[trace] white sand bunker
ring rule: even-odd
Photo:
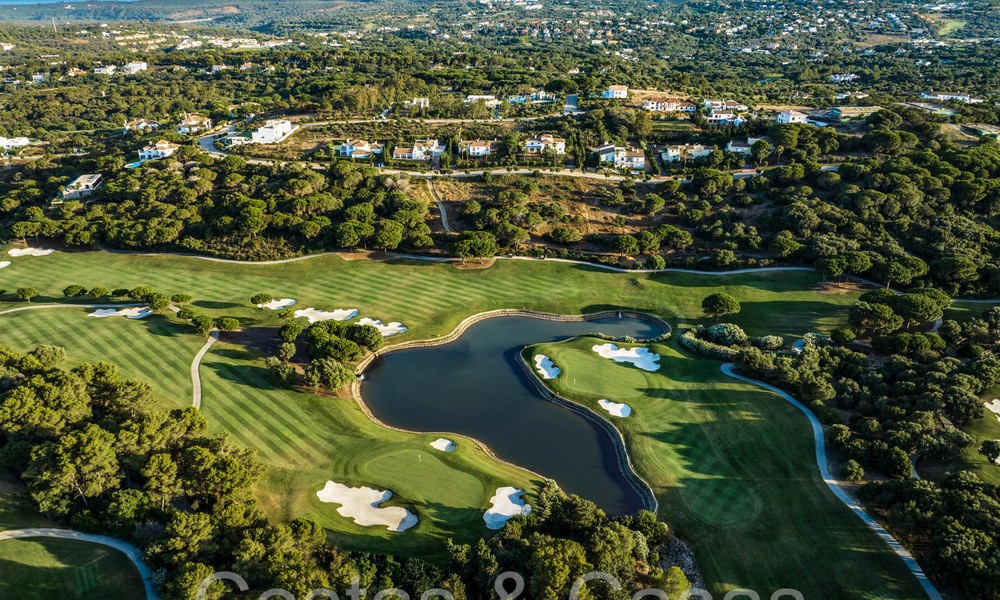
[[[97,309],[86,316],[95,317],[100,317],[123,316],[130,319],[140,319],[152,314],[152,310],[147,307],[131,307],[133,308],[113,309],[115,308]]]
[[[11,263],[12,265],[11,261],[0,261],[0,269],[2,269],[9,266]]]
[[[444,438],[440,438],[429,444],[436,449],[445,452],[455,451],[456,447],[455,445],[451,440]]]
[[[391,322],[385,325],[382,324],[381,320],[375,320],[368,318],[362,318],[357,323],[361,325],[370,325],[376,327],[384,337],[391,336],[406,331],[407,329],[401,322]]]
[[[13,257],[28,256],[45,256],[54,253],[54,249],[38,249],[29,247],[22,249],[12,249],[8,251],[8,255]]]
[[[391,531],[404,531],[417,523],[417,517],[404,508],[400,507],[379,508],[378,505],[390,499],[393,492],[386,490],[377,490],[367,487],[354,488],[328,480],[324,488],[316,493],[321,502],[335,503],[343,505],[336,510],[340,515],[353,519],[358,525],[367,526],[384,525]]]
[[[350,319],[358,315],[358,309],[337,309],[333,311],[329,311],[319,310],[312,307],[305,308],[307,309],[297,310],[293,313],[295,317],[304,317],[308,319],[309,323],[331,320],[342,321]]]
[[[510,518],[519,515],[526,515],[531,513],[531,506],[524,503],[523,497],[524,491],[509,486],[499,488],[490,500],[493,506],[484,513],[484,520],[488,528],[495,530],[502,528]]]
[[[606,399],[598,400],[598,405],[613,416],[620,417],[626,417],[630,416],[632,411],[631,407],[627,404],[613,402]]]
[[[282,299],[274,299],[266,303],[257,305],[258,308],[267,308],[273,310],[278,310],[295,304],[296,300],[292,299],[284,298]]]
[[[534,355],[534,360],[536,369],[543,379],[556,379],[562,370],[554,366],[554,364],[550,358],[544,355]]]
[[[997,416],[998,421],[1000,421],[1000,399],[994,399],[992,402],[985,403],[985,407],[992,412]]]
[[[629,349],[620,348],[613,344],[608,343],[601,345],[594,345],[592,350],[603,357],[611,359],[617,362],[629,362],[641,369],[648,371],[657,371],[661,366],[656,362],[660,359],[660,355],[651,352],[648,348],[640,347]]]

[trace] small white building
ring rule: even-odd
[[[543,135],[527,139],[525,143],[525,151],[528,153],[540,153],[548,149],[552,150],[559,155],[565,154],[565,139],[555,137],[549,134],[543,134]]]
[[[779,113],[776,120],[779,124],[802,123],[806,123],[808,119],[807,115],[801,112],[793,110],[789,110],[787,111],[783,111]]]
[[[264,125],[253,132],[251,138],[251,143],[269,144],[273,144],[281,142],[297,130],[299,126],[293,126],[291,122],[282,118],[281,120],[267,120]]]
[[[80,176],[64,188],[63,195],[63,199],[81,199],[89,196],[104,183],[101,174],[86,174]]]
[[[753,145],[759,141],[767,141],[766,138],[760,137],[749,137],[745,140],[732,140],[727,144],[726,149],[729,152],[746,156],[751,156]]]
[[[734,112],[740,112],[749,110],[749,106],[733,100],[723,100],[705,99],[702,106],[707,110],[716,111],[714,110]]]
[[[838,74],[830,75],[830,80],[835,83],[842,82],[850,82],[855,80],[859,77],[857,74],[849,73],[845,73],[843,74]]]
[[[645,154],[643,150],[639,148],[629,147],[616,147],[615,158],[614,163],[616,167],[637,171],[645,171]]]
[[[352,158],[368,158],[375,154],[381,154],[383,151],[383,144],[370,142],[366,140],[352,139],[348,138],[339,148],[340,156]]]
[[[159,127],[159,123],[155,121],[144,119],[130,121],[125,123],[124,127],[124,131],[149,132]]]
[[[18,137],[12,138],[0,137],[0,148],[7,150],[23,147],[30,145],[30,140],[26,137]]]
[[[113,75],[117,68],[115,65],[104,66],[95,68],[94,71],[95,74],[109,75]]]
[[[425,161],[441,155],[445,150],[445,145],[436,140],[416,140],[412,147],[396,147],[393,151],[393,158],[403,160],[418,160]]]
[[[602,98],[611,99],[624,99],[628,97],[628,86],[622,85],[611,85],[606,90],[602,91],[601,96]]]
[[[654,112],[694,112],[698,109],[694,103],[676,98],[660,97],[662,98],[654,98],[644,101],[642,107],[647,110]]]
[[[176,131],[182,134],[192,134],[211,129],[212,125],[211,119],[192,113],[183,115]]]
[[[494,95],[469,95],[462,101],[467,104],[476,103],[481,103],[488,107],[494,107],[500,105],[501,101]]]
[[[420,98],[415,97],[411,100],[407,100],[403,102],[404,107],[411,108],[420,108],[425,109],[429,107],[429,98],[424,97]]]
[[[497,153],[499,149],[499,143],[495,140],[491,141],[477,140],[464,140],[459,142],[459,148],[460,152],[471,157],[482,157]]]
[[[42,73],[36,73],[32,75],[32,83],[44,83],[49,75]]]
[[[925,91],[921,93],[921,98],[942,101],[959,101],[967,104],[984,102],[979,98],[975,98],[968,94],[963,92],[949,92]]]
[[[134,61],[127,63],[124,67],[124,69],[127,73],[132,74],[139,73],[137,72],[148,70],[148,66],[147,62],[143,61]]]
[[[171,156],[180,146],[164,140],[160,140],[154,143],[151,143],[139,150],[139,157],[140,161],[158,160]]]
[[[678,162],[691,160],[709,155],[716,149],[712,146],[706,146],[699,144],[682,144],[678,145],[669,145],[661,151],[661,160],[664,162]]]
[[[706,116],[706,120],[709,125],[734,125],[739,126],[746,122],[746,119],[731,110],[718,110],[714,109]]]

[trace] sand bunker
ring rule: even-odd
[[[407,329],[401,322],[391,322],[385,325],[384,326],[380,320],[375,320],[368,318],[362,318],[357,323],[361,325],[370,325],[376,327],[384,337],[391,336],[406,331]]]
[[[367,487],[354,488],[328,480],[323,489],[317,492],[317,497],[323,502],[335,503],[343,505],[336,511],[341,515],[352,519],[358,524],[364,526],[384,525],[391,531],[404,531],[417,523],[417,517],[402,507],[393,507],[379,508],[378,505],[390,499],[393,492],[386,490],[377,490]]]
[[[319,310],[312,307],[294,311],[294,317],[304,317],[308,319],[309,323],[331,320],[342,321],[350,319],[354,317],[359,313],[358,309],[337,309],[333,311],[329,311]]]
[[[524,491],[508,486],[497,489],[495,494],[490,500],[493,506],[484,513],[484,520],[488,528],[495,530],[502,528],[511,517],[530,514],[532,506],[525,504],[523,497]]]
[[[556,379],[562,370],[554,366],[554,364],[550,358],[544,355],[534,355],[534,360],[536,369],[543,379]]]
[[[54,253],[54,249],[39,249],[28,247],[30,248],[18,249],[12,249],[8,251],[8,255],[13,257],[28,256],[45,256]]]
[[[454,443],[450,440],[445,438],[440,438],[429,444],[435,449],[446,452],[454,451],[456,447]]]
[[[123,316],[130,319],[140,319],[152,314],[152,310],[147,307],[133,307],[129,308],[117,309],[112,308],[102,309],[97,309],[86,316],[95,317]]]
[[[617,362],[629,362],[641,369],[648,371],[655,371],[661,366],[656,363],[660,359],[660,355],[651,352],[648,348],[640,347],[629,349],[621,349],[617,346],[613,344],[608,343],[600,345],[594,345],[592,350],[603,357],[611,359]]]
[[[632,411],[631,407],[627,404],[613,402],[606,399],[598,400],[598,405],[613,416],[620,417],[626,417],[630,416]]]
[[[992,402],[985,403],[985,407],[992,412],[997,416],[998,421],[1000,421],[1000,399],[994,399]]]
[[[258,308],[267,308],[273,310],[278,310],[295,304],[296,300],[292,299],[285,298],[281,299],[274,299],[269,302],[262,304],[257,305]]]
[[[12,265],[11,261],[0,261],[0,269],[2,269],[9,266],[11,263]]]

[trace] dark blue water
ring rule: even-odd
[[[410,430],[467,434],[485,443],[497,456],[556,480],[564,490],[591,500],[611,515],[632,513],[642,508],[642,501],[620,471],[610,435],[593,422],[543,399],[517,363],[521,349],[528,344],[558,341],[596,331],[615,336],[653,337],[662,333],[659,327],[634,319],[611,319],[583,322],[560,322],[524,317],[499,317],[474,324],[458,340],[442,346],[405,350],[388,354],[369,371],[370,379],[363,384],[362,395],[373,413],[385,423]]]

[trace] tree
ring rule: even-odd
[[[128,296],[130,290],[125,288],[116,288],[111,292],[112,298],[120,299],[124,298]]]
[[[461,258],[464,264],[465,260],[469,258],[478,258],[481,263],[484,258],[491,258],[495,256],[498,250],[495,237],[491,233],[483,231],[467,231],[461,233],[453,249],[453,255]]]
[[[630,235],[620,235],[613,239],[611,246],[612,250],[619,254],[619,256],[630,255],[637,253],[639,250],[639,245],[636,239]]]
[[[823,275],[823,281],[825,282],[827,277],[838,277],[842,274],[844,270],[842,262],[837,258],[826,258],[815,261],[814,268]]]
[[[111,291],[105,287],[94,287],[89,291],[87,295],[92,299],[98,299],[108,295]]]
[[[279,351],[278,355],[281,360],[287,362],[295,355],[296,351],[296,347],[294,343],[284,342],[279,347]]]
[[[895,305],[895,311],[908,323],[917,323],[933,321],[943,316],[943,311],[929,296],[914,294],[905,294],[897,299]]]
[[[645,268],[652,270],[660,270],[664,269],[666,265],[666,262],[662,255],[656,254],[651,254],[645,262]]]
[[[63,290],[63,294],[67,297],[78,297],[86,294],[87,292],[86,288],[81,285],[70,285]]]
[[[158,313],[169,308],[170,304],[169,298],[164,294],[158,293],[154,293],[146,297],[147,304],[152,311]]]
[[[151,499],[160,501],[161,511],[165,508],[166,504],[170,503],[181,495],[183,487],[178,477],[178,466],[168,453],[151,455],[141,473],[146,480],[144,489]]]
[[[205,315],[197,315],[192,318],[191,322],[197,332],[202,335],[208,335],[211,331],[213,327],[213,320],[209,317]]]
[[[180,293],[172,295],[170,299],[172,303],[177,304],[184,304],[189,302],[194,298],[189,294]]]
[[[340,362],[332,358],[317,358],[310,362],[304,369],[307,383],[311,388],[318,389],[320,383],[327,386],[330,390],[338,390],[354,380],[354,376],[353,372]]]
[[[841,469],[841,477],[852,482],[858,482],[862,480],[865,473],[863,468],[857,461],[850,459],[844,463]]]
[[[702,303],[702,308],[706,313],[715,317],[718,324],[720,316],[740,313],[741,308],[740,303],[733,297],[725,293],[715,293],[705,298]]]
[[[273,296],[268,293],[263,292],[253,295],[250,299],[251,304],[263,309],[265,304],[269,303],[273,300]]]
[[[892,447],[888,451],[882,458],[881,463],[883,469],[889,477],[900,480],[908,479],[911,476],[913,468],[908,455],[905,451],[897,447]]]
[[[979,448],[979,451],[992,465],[997,466],[1000,455],[1000,440],[985,440]]]
[[[238,319],[230,317],[224,317],[216,320],[216,326],[219,330],[224,331],[232,331],[238,329],[240,325],[240,323]]]
[[[139,286],[128,291],[128,297],[135,301],[145,301],[147,298],[156,293],[150,286]]]
[[[302,325],[293,322],[291,323],[287,323],[279,329],[279,335],[282,340],[286,342],[292,342],[300,336],[304,329]]]
[[[771,144],[767,141],[762,139],[755,142],[751,147],[751,154],[754,158],[757,164],[760,165],[771,152]]]
[[[74,499],[82,500],[85,506],[89,506],[89,500],[118,487],[121,479],[115,448],[115,435],[94,424],[88,424],[84,429],[67,433],[56,442],[48,442],[32,450],[32,458],[25,475],[32,496],[44,513],[62,516],[69,512]]]
[[[36,297],[40,294],[35,288],[31,287],[23,287],[16,290],[15,297],[20,300],[24,300],[30,303],[32,298]]]
[[[857,331],[871,330],[876,333],[887,333],[900,328],[903,324],[903,319],[894,312],[891,307],[883,304],[875,304],[859,301],[849,309],[848,323]]]
[[[535,549],[529,561],[531,573],[529,583],[530,597],[540,599],[568,597],[570,587],[576,579],[594,569],[586,560],[585,548],[577,542],[563,539],[554,539]],[[584,589],[579,597],[586,599],[591,595]]]

